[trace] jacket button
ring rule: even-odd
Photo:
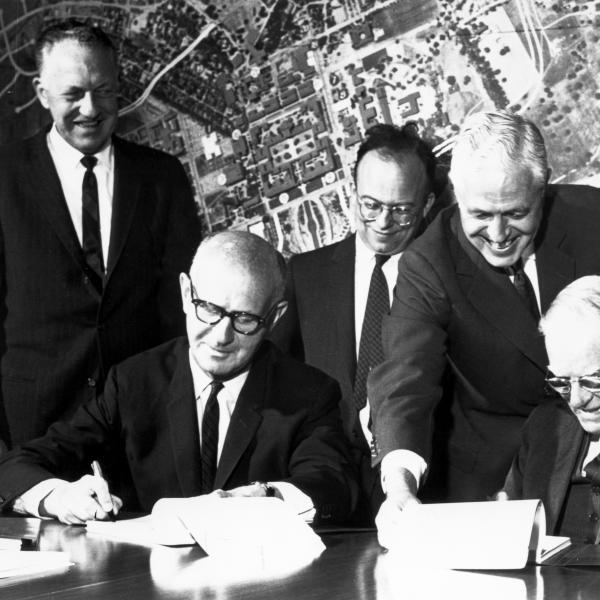
[[[83,283],[84,285],[88,285],[90,282],[89,278],[88,276],[84,276],[83,279]]]
[[[87,380],[87,385],[92,388],[96,387],[96,381],[93,377],[89,377]]]

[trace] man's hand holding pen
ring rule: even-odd
[[[122,499],[110,493],[107,482],[102,476],[100,471],[93,467],[96,474],[92,475],[86,475],[74,482],[61,482],[40,502],[40,515],[56,517],[62,522],[68,524],[82,524],[90,520],[108,520],[117,515],[122,506]]]

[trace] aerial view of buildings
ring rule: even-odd
[[[357,146],[366,128],[377,122],[396,123],[417,122],[420,132],[434,144],[443,164],[447,159],[455,132],[467,113],[494,107],[512,109],[536,121],[548,142],[553,181],[600,183],[600,92],[597,75],[600,65],[600,2],[531,0],[155,0],[131,0],[121,3],[96,1],[24,0],[0,4],[3,47],[0,53],[0,143],[35,132],[47,118],[35,100],[31,82],[35,69],[31,45],[37,31],[47,20],[75,16],[97,23],[113,37],[120,53],[122,93],[119,133],[127,138],[162,149],[179,157],[192,180],[204,231],[241,227],[262,235],[287,255],[331,243],[345,237],[353,227],[348,205],[352,192],[352,167]]]

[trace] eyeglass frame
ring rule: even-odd
[[[600,395],[600,369],[594,373],[577,377],[562,377],[554,375],[551,371],[548,370],[545,379],[546,384],[562,396],[567,396],[572,391],[572,382],[577,382],[580,387],[595,395]],[[598,388],[594,389],[589,387],[581,382],[586,379],[597,380]],[[558,380],[565,383],[563,385],[554,385],[550,380]]]
[[[417,210],[414,206],[408,211],[400,212],[398,210],[408,205],[402,203],[386,204],[369,197],[366,199],[356,193],[356,199],[359,206],[359,212],[362,219],[366,222],[371,222],[377,220],[384,209],[390,212],[395,223],[402,227],[408,227],[414,224],[415,220],[414,218]],[[373,210],[378,210],[377,215],[373,217],[368,217],[364,215],[363,210],[365,201],[372,203],[378,206],[379,208]],[[404,223],[399,221],[397,217],[406,217],[410,220]]]
[[[231,325],[234,331],[242,335],[248,336],[255,335],[261,328],[265,327],[268,320],[273,312],[280,304],[282,300],[277,301],[267,312],[265,316],[261,317],[252,313],[245,311],[229,311],[218,305],[208,301],[199,298],[191,279],[190,273],[185,273],[190,283],[191,302],[194,307],[194,312],[197,319],[203,323],[212,326],[217,325],[223,318],[227,317],[231,320]],[[209,322],[202,319],[198,313],[198,308],[201,302],[217,309],[220,315],[218,319],[213,322]],[[256,319],[256,328],[249,332],[240,331],[236,326],[236,318],[242,315]]]

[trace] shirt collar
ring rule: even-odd
[[[78,166],[84,154],[80,151],[69,144],[60,134],[57,129],[56,124],[54,124],[47,135],[47,143],[51,152],[62,164],[67,165],[73,168]],[[94,154],[98,161],[98,166],[109,169],[113,159],[113,145],[112,140],[104,149]]]
[[[355,239],[355,248],[356,246],[355,258],[356,264],[363,265],[369,264],[373,266],[376,253],[364,243],[359,234],[356,232]],[[398,262],[402,253],[400,252],[390,256],[388,263],[397,265]]]
[[[192,375],[194,390],[194,396],[196,400],[213,380],[213,379],[200,368],[193,356],[191,349],[189,351],[189,361]],[[229,396],[236,402],[240,394],[244,384],[248,376],[249,369],[247,369],[231,379],[223,381],[223,385]]]

